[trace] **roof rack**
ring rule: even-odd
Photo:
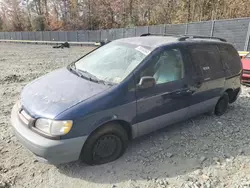
[[[219,40],[223,42],[227,42],[227,40],[222,38],[216,37],[205,36],[193,35],[183,35],[183,37],[181,37],[177,40],[181,41],[185,41],[187,39],[212,39]]]
[[[140,35],[140,37],[149,36],[174,36],[181,37],[185,35],[180,35],[166,34],[154,34],[150,33],[147,33]]]
[[[178,37],[179,42],[180,41],[184,41],[188,39],[212,39],[219,40],[223,42],[227,42],[227,40],[222,38],[216,37],[205,36],[193,35],[178,35],[162,34],[158,34],[144,33],[146,34],[142,34],[141,37],[148,36],[173,36]]]

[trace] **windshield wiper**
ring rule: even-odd
[[[98,83],[103,83],[101,84],[112,86],[116,84],[113,83],[108,81],[102,80],[101,81],[99,78]]]
[[[74,62],[68,65],[68,69],[72,70],[70,71],[75,71],[76,69],[75,63]]]
[[[110,86],[114,85],[113,83],[99,79],[95,76],[87,71],[83,70],[77,69],[74,63],[73,63],[69,65],[68,68],[71,69],[69,70],[73,72],[80,77],[82,77],[83,78],[97,83],[101,83],[105,85],[112,85]]]
[[[77,69],[82,75],[83,73],[85,77],[87,74],[88,79],[91,81],[98,82],[98,78],[87,71],[83,70]]]
[[[86,73],[76,68],[75,63],[73,63],[69,65],[68,68],[69,70],[78,76],[82,78],[90,80],[90,77],[86,75]]]
[[[81,72],[89,76],[89,80],[97,83],[101,83],[105,85],[112,85],[110,86],[115,85],[113,83],[100,79],[95,76],[87,71],[82,70],[78,70]]]

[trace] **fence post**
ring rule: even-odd
[[[189,34],[188,33],[188,23],[186,23],[185,31],[185,35]]]
[[[248,29],[246,37],[245,46],[244,47],[244,51],[247,51],[248,49],[250,38],[250,20],[249,22]]]
[[[122,28],[122,38],[126,37],[125,36],[125,30],[126,29]]]
[[[102,28],[100,31],[100,38],[101,40],[99,41],[102,41]],[[104,40],[105,40],[105,39],[104,38]]]
[[[51,31],[48,32],[49,37],[49,41],[53,40],[51,38]]]
[[[82,34],[78,33],[81,31],[76,31],[76,40],[79,41],[80,41],[80,35]]]
[[[214,32],[214,28],[215,22],[213,19],[212,23],[210,35],[210,37],[213,37]]]
[[[66,31],[64,31],[65,38],[68,43],[68,32]]]
[[[44,31],[41,31],[41,41],[44,41]]]

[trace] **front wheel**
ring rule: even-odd
[[[216,114],[214,115],[220,116],[224,114],[228,108],[229,102],[229,97],[227,93],[225,92],[219,100],[216,105],[214,113]]]
[[[128,141],[128,137],[127,133],[122,127],[122,126],[117,123],[110,123],[98,129],[92,134],[90,136],[84,145],[84,146],[81,153],[80,159],[85,163],[91,165],[95,165],[107,163],[113,161],[117,159],[123,154],[127,147]]]

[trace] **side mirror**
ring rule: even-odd
[[[137,85],[139,89],[145,89],[153,87],[156,85],[156,81],[154,77],[148,76],[144,76],[146,77],[142,77],[140,80],[139,84]]]

